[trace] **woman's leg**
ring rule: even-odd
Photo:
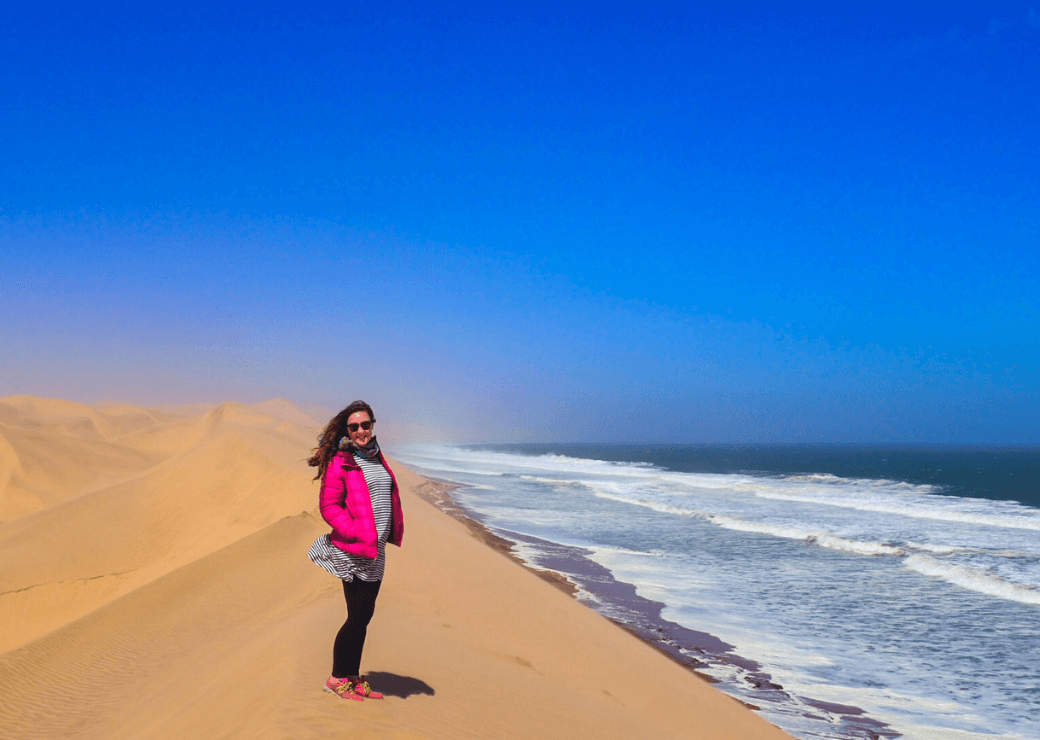
[[[382,581],[368,582],[355,578],[351,581],[342,581],[348,612],[347,619],[337,634],[334,645],[333,665],[332,676],[336,678],[355,677],[360,675],[360,663],[368,626],[374,612],[375,603]]]

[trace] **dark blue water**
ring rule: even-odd
[[[1040,509],[1040,448],[938,446],[768,445],[603,445],[581,444],[496,444],[469,447],[528,455],[555,454],[594,460],[647,463],[675,472],[768,475],[829,474],[842,478],[883,479],[935,486],[935,493],[949,495],[1014,501]]]

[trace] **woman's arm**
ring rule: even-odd
[[[356,541],[360,539],[357,532],[359,523],[351,514],[346,502],[347,498],[346,477],[341,456],[337,454],[330,463],[322,482],[319,500],[319,508],[323,518],[344,541]]]

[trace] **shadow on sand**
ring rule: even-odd
[[[435,695],[434,689],[426,683],[419,679],[386,672],[370,672],[365,676],[374,690],[389,696],[404,698],[419,694],[430,695]]]

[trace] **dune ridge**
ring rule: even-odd
[[[17,492],[38,491],[35,509],[6,519],[0,531],[0,736],[7,738],[439,738],[777,738],[788,737],[690,673],[474,538],[468,528],[423,499],[444,488],[396,464],[406,516],[405,547],[389,552],[388,571],[366,651],[365,668],[388,699],[349,704],[322,692],[334,635],[345,614],[339,582],[306,560],[307,547],[327,527],[314,510],[318,491],[304,460],[318,430],[284,400],[263,405],[223,404],[190,414],[125,406],[93,408],[62,401],[17,397],[0,399],[0,440],[14,451],[0,445],[5,511],[17,513]],[[68,474],[50,469],[70,462],[84,469]]]
[[[263,528],[278,519],[313,507],[312,475],[304,461],[314,433],[243,404],[225,403],[198,417],[184,417],[142,409],[96,410],[75,403],[20,398],[0,400],[0,419],[14,421],[0,426],[0,438],[17,450],[15,460],[6,467],[9,483],[3,494],[28,490],[48,491],[48,499],[36,496],[46,506],[10,519],[0,529],[0,624],[0,652],[21,645],[169,572]]]

